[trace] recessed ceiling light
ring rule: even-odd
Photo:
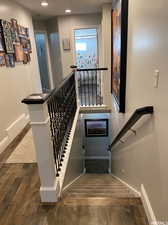
[[[44,0],[44,1],[41,2],[41,6],[45,7],[48,6],[48,2]]]
[[[71,13],[71,10],[70,9],[66,9],[65,12],[66,13]]]

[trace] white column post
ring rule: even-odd
[[[56,171],[53,153],[53,149],[52,144],[50,130],[50,121],[49,117],[47,104],[46,101],[49,95],[45,94],[38,94],[40,95],[35,94],[37,95],[32,95],[22,101],[24,103],[28,105],[29,112],[30,116],[31,124],[36,152],[37,161],[39,174],[41,183],[40,191],[41,201],[44,202],[57,202],[60,190],[59,184],[59,180],[56,177]]]

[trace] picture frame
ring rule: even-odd
[[[4,43],[1,30],[0,28],[0,53],[1,53],[5,52]]]
[[[112,64],[111,85],[111,91],[116,103],[119,112],[125,113],[126,83],[127,58],[127,44],[128,22],[128,0],[117,0],[111,14],[112,14]]]
[[[14,45],[15,51],[15,61],[18,62],[23,62],[24,58],[24,53],[23,48],[21,44],[16,44]]]
[[[5,54],[4,53],[0,53],[0,67],[7,65],[6,64],[5,58]]]
[[[21,63],[26,64],[31,61],[31,57],[30,53],[32,53],[31,40],[30,42],[29,32],[29,28],[19,25],[16,19],[12,18],[11,17],[10,22],[9,22],[0,18],[0,66],[13,67],[15,67],[15,62],[23,62]]]
[[[27,64],[28,62],[28,53],[25,53],[24,51],[24,55],[23,64]]]
[[[15,67],[15,63],[14,56],[13,54],[5,54],[6,67]]]
[[[104,137],[108,136],[108,119],[85,119],[85,136],[88,137]]]
[[[5,54],[5,57],[6,67],[10,67],[10,65],[9,54]]]
[[[4,43],[5,51],[7,54],[14,53],[14,49],[12,36],[11,29],[11,23],[5,20],[0,20],[0,26],[2,30],[2,36]]]
[[[20,42],[18,31],[18,24],[16,19],[12,18],[11,21],[11,30],[12,36],[13,44],[17,43],[21,43]]]

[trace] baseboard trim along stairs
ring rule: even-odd
[[[156,217],[151,204],[149,198],[145,189],[144,185],[142,183],[140,188],[141,190],[141,192],[138,191],[133,187],[118,177],[113,174],[112,173],[112,177],[116,178],[118,180],[132,190],[136,195],[140,197],[146,214],[149,224],[155,223],[153,224],[158,225]]]
[[[152,205],[151,204],[148,196],[144,186],[145,185],[141,184],[141,198],[146,214],[150,225],[151,224],[158,225],[158,223],[156,217],[152,208]]]

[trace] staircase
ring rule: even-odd
[[[81,177],[74,183],[63,192],[61,200],[57,204],[57,208],[55,216],[56,222],[57,225],[149,225],[140,199],[135,193],[126,186],[112,176],[108,174],[86,174]]]
[[[73,184],[63,193],[63,197],[66,198],[90,198],[94,197],[99,198],[134,198],[138,197],[134,192],[115,178],[108,174],[86,174],[79,179]]]

